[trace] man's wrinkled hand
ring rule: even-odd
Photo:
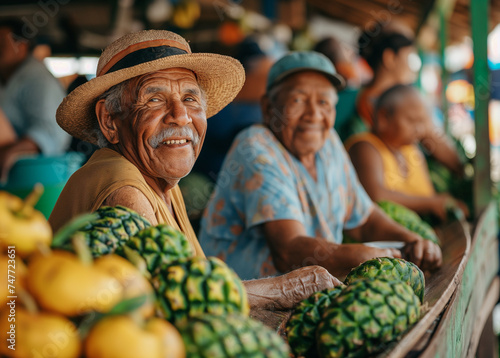
[[[283,310],[293,309],[299,302],[309,297],[314,293],[325,289],[343,285],[343,283],[335,277],[330,274],[326,269],[320,266],[307,266],[290,272],[280,276],[254,280],[244,282],[248,295],[250,307],[254,309]]]

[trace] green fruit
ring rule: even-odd
[[[342,291],[342,287],[334,287],[336,288],[327,289],[315,293],[308,298],[300,302],[295,309],[287,324],[286,330],[289,344],[293,352],[296,356],[314,356],[316,348],[316,329],[326,308],[330,305],[332,300],[336,298]]]
[[[352,283],[361,279],[370,278],[377,278],[398,279],[408,284],[419,298],[421,303],[423,303],[425,287],[425,278],[423,272],[413,263],[402,259],[396,258],[381,257],[366,261],[357,267],[353,268],[346,278],[344,282],[347,285],[351,285]]]
[[[151,280],[156,292],[160,315],[174,324],[185,319],[207,313],[218,315],[224,315],[230,313],[241,313],[248,316],[249,310],[246,292],[242,282],[234,272],[223,262],[215,257],[204,258],[200,257],[195,257],[188,259],[181,259],[167,266],[163,266]]]
[[[449,170],[435,159],[431,157],[427,157],[426,159],[429,172],[429,176],[433,185],[435,189],[438,193],[450,192],[450,184],[457,178],[453,178],[451,171]]]
[[[97,257],[115,252],[117,248],[121,246],[132,236],[136,235],[138,232],[151,225],[148,220],[139,215],[138,213],[128,208],[119,205],[115,207],[103,206],[96,211],[98,219],[91,221],[84,227],[73,234],[73,236],[83,234],[86,242],[91,252],[93,257]],[[71,239],[58,248],[74,252]]]
[[[387,201],[380,201],[376,204],[391,218],[395,221],[409,230],[421,236],[423,239],[432,241],[439,246],[439,240],[435,232],[430,225],[423,221],[417,213],[412,210],[400,205],[393,202]]]
[[[185,343],[187,358],[253,358],[289,358],[289,348],[282,338],[276,333],[261,323],[253,319],[237,315],[220,316],[206,315],[195,317],[176,325]]]
[[[166,224],[161,224],[154,227],[149,227],[139,232],[128,240],[124,245],[136,251],[145,261],[149,272],[154,273],[163,265],[168,264],[182,258],[188,258],[194,256],[194,252],[190,244],[183,233]],[[122,256],[126,256],[123,247],[116,252]]]
[[[317,331],[318,350],[322,358],[357,357],[364,357],[377,352],[384,348],[386,344],[399,338],[419,319],[420,311],[419,299],[408,285],[398,280],[389,280],[384,278],[359,280],[346,287],[337,298],[333,300],[331,306],[325,310],[322,321],[319,325]]]

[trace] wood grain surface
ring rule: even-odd
[[[434,357],[475,357],[479,339],[485,323],[498,299],[499,293],[498,282],[495,278],[498,271],[498,243],[497,239],[498,229],[496,211],[493,205],[490,205],[481,216],[473,231],[472,245],[462,277],[461,282],[449,303],[426,349],[421,354],[421,358]],[[491,349],[488,358],[496,357],[498,353]]]

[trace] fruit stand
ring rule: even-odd
[[[477,152],[474,164],[474,219],[457,218],[436,229],[435,243],[439,242],[444,257],[440,269],[425,274],[414,264],[401,259],[383,257],[370,260],[380,263],[371,276],[365,272],[359,275],[362,279],[349,281],[349,274],[343,285],[315,293],[300,303],[295,311],[250,310],[244,282],[219,258],[196,256],[185,235],[165,224],[153,226],[137,213],[125,207],[101,207],[95,213],[80,217],[53,235],[45,219],[33,207],[41,192],[38,188],[25,200],[0,192],[0,209],[4,207],[4,217],[0,216],[0,243],[9,256],[3,258],[4,273],[1,298],[7,300],[0,314],[1,357],[49,356],[65,358],[92,357],[189,357],[289,357],[293,336],[290,322],[298,322],[314,309],[321,313],[313,329],[314,347],[306,348],[308,353],[317,349],[323,357],[367,356],[390,357],[497,357],[498,350],[492,327],[492,311],[500,295],[498,235],[498,208],[491,198],[489,153],[488,128],[486,99],[479,95],[480,88],[476,85],[476,130]],[[481,17],[487,10],[487,0],[471,1],[477,84],[484,79],[487,29]],[[329,307],[322,312],[317,306],[297,317],[301,303],[316,305],[321,299]],[[17,309],[16,325],[9,325],[13,308],[4,308],[12,303]],[[38,226],[28,227],[28,221],[36,222]],[[18,275],[10,274],[12,264]],[[341,325],[342,335],[334,330]],[[346,319],[342,315],[348,311],[351,316]],[[386,272],[398,277],[386,278]],[[5,345],[6,341],[18,350]]]
[[[499,297],[500,281],[496,276],[498,269],[498,253],[496,211],[492,205],[483,213],[475,226],[463,221],[456,221],[437,230],[441,243],[443,254],[443,266],[437,271],[426,275],[426,286],[424,300],[424,315],[399,342],[388,345],[377,357],[464,357],[475,356],[477,350],[477,357],[493,357],[492,352],[496,352],[491,330],[485,329],[483,338],[481,334],[487,322],[491,325],[490,314]],[[251,311],[251,316],[262,321],[284,336],[286,324],[292,312]],[[482,356],[479,348],[486,350]]]

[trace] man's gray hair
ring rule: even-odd
[[[126,87],[130,80],[130,79],[113,86],[106,91],[100,96],[98,97],[97,101],[104,99],[105,101],[105,107],[108,112],[113,116],[117,115],[122,113],[122,98]],[[98,126],[96,129],[97,143],[98,148],[104,148],[109,146],[110,144]]]

